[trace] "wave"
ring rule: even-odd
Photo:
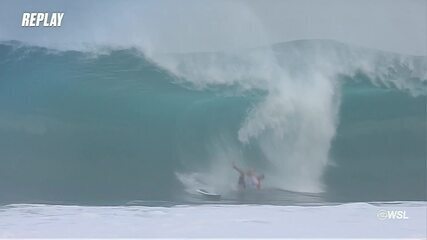
[[[306,40],[277,44],[269,47],[223,52],[180,54],[160,54],[141,52],[136,49],[105,49],[99,52],[57,51],[11,42],[0,45],[0,116],[0,146],[2,154],[0,181],[0,188],[5,194],[2,201],[41,200],[108,202],[137,199],[172,199],[184,189],[193,189],[202,183],[220,192],[234,191],[237,176],[230,167],[233,162],[245,168],[253,168],[266,174],[265,187],[304,192],[326,192],[327,200],[410,200],[425,199],[425,174],[422,170],[425,165],[425,105],[427,88],[426,57],[407,56],[350,46],[335,41],[319,40]]]

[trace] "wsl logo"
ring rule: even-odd
[[[378,219],[383,220],[389,219],[396,220],[405,220],[410,218],[407,216],[406,215],[406,211],[404,210],[379,210],[377,213],[377,215]]]
[[[22,27],[59,27],[61,26],[64,15],[64,13],[23,13],[22,20]]]

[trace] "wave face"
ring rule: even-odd
[[[230,167],[233,162],[245,168],[252,168],[266,175],[265,188],[300,192],[321,193],[327,201],[426,200],[426,166],[426,57],[405,56],[348,46],[337,42],[321,40],[308,40],[284,43],[262,48],[223,53],[206,53],[155,55],[141,52],[136,49],[118,49],[101,52],[57,51],[10,42],[0,45],[0,189],[2,202],[33,201],[82,202],[99,204],[134,200],[174,200],[184,192],[200,187],[206,187],[222,193],[235,191],[237,176]]]

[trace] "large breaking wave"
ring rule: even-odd
[[[427,60],[425,56],[407,56],[350,46],[335,41],[319,40],[306,40],[278,44],[268,47],[222,52],[182,54],[155,54],[132,49],[108,49],[102,52],[57,51],[9,42],[0,46],[0,148],[2,153],[0,165],[0,188],[4,194],[4,201],[30,201],[35,200],[111,202],[116,200],[153,199],[171,200],[183,191],[207,186],[221,192],[234,191],[237,176],[230,166],[233,162],[246,168],[253,168],[266,174],[265,187],[302,192],[326,192],[329,200],[412,200],[425,198],[425,115]]]

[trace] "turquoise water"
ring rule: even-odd
[[[178,180],[177,173],[202,172],[216,167],[213,157],[224,149],[236,153],[239,162],[266,174],[265,190],[259,193],[239,193],[229,189],[224,195],[226,201],[286,204],[292,202],[426,200],[426,81],[422,77],[404,77],[418,70],[395,67],[381,78],[400,76],[404,85],[416,86],[414,91],[376,81],[362,71],[352,74],[336,75],[340,92],[333,96],[339,99],[335,133],[327,150],[329,163],[322,168],[319,180],[324,187],[319,191],[299,193],[297,185],[291,189],[280,187],[290,183],[278,184],[281,175],[271,170],[274,166],[262,144],[256,141],[243,142],[239,134],[251,111],[267,98],[272,90],[261,87],[241,90],[237,84],[210,84],[200,87],[149,59],[135,49],[112,50],[105,54],[95,55],[74,51],[61,52],[13,43],[3,43],[0,47],[0,169],[0,202],[48,202],[96,204],[125,203],[133,200],[152,201],[193,201],[186,191],[187,186]],[[232,177],[229,185],[234,187],[238,176],[232,171],[230,163],[227,175]],[[304,43],[298,43],[291,48],[309,51]],[[274,48],[279,59],[282,49],[286,53],[286,45]],[[295,168],[304,169],[311,163],[302,162]],[[292,65],[304,66],[304,62],[292,61]],[[290,141],[285,134],[284,145]],[[290,60],[286,59],[280,64],[287,64]],[[266,181],[274,174],[274,180]],[[219,140],[226,145],[218,145]]]

